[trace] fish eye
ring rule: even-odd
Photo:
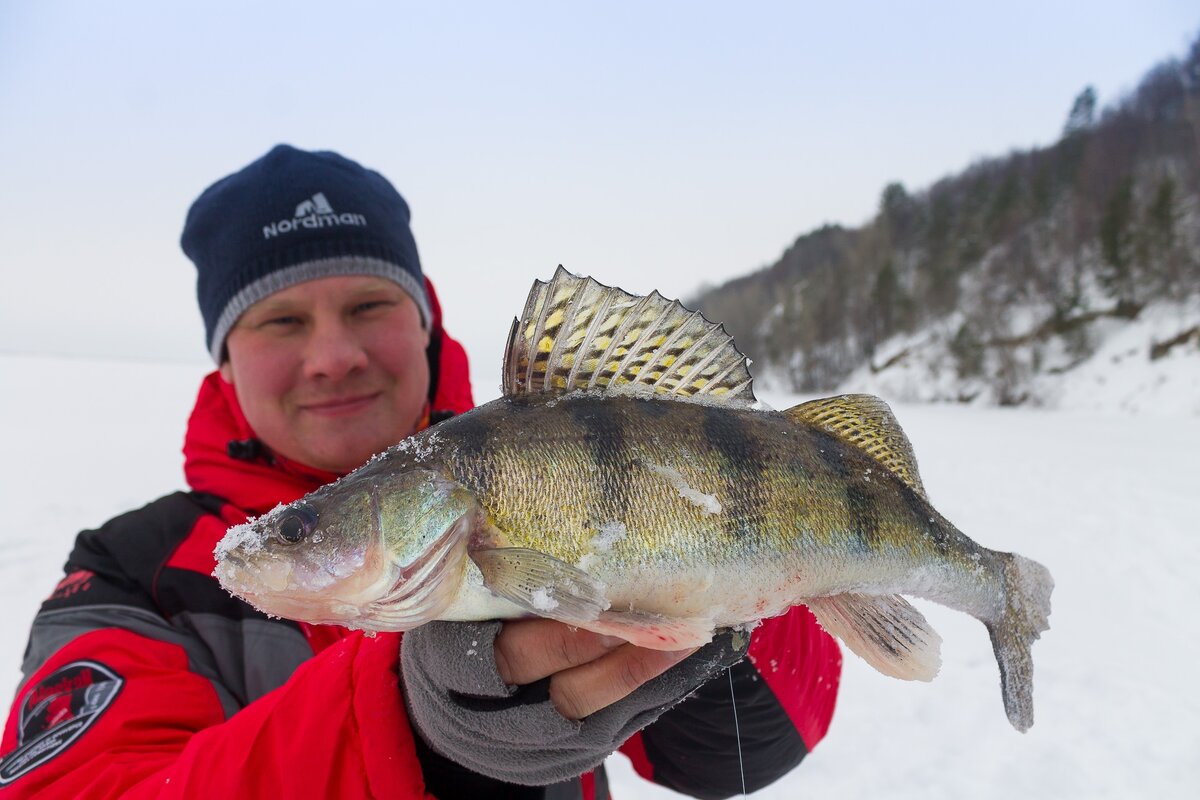
[[[299,542],[312,532],[318,519],[318,514],[311,506],[301,505],[289,510],[280,520],[276,527],[276,531],[281,541],[285,544],[295,544]]]

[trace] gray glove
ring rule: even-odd
[[[409,715],[418,734],[434,751],[472,771],[509,783],[539,786],[571,779],[599,764],[623,742],[728,667],[744,658],[750,634],[720,630],[712,642],[621,700],[575,722],[562,717],[549,700],[549,678],[522,687],[505,686],[497,671],[493,647],[501,622],[476,623],[433,622],[406,633],[401,644],[401,675]]]

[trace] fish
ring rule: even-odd
[[[811,400],[780,412],[755,399],[747,360],[722,326],[656,292],[640,297],[559,268],[549,281],[535,281],[521,316],[513,321],[503,359],[502,397],[410,436],[339,480],[228,531],[216,548],[216,577],[227,590],[269,615],[371,631],[405,631],[433,620],[469,621],[541,616],[655,649],[676,650],[703,645],[721,628],[747,627],[804,604],[825,629],[883,674],[906,680],[932,680],[940,666],[940,637],[906,597],[926,599],[972,615],[986,625],[999,666],[1003,704],[1012,726],[1023,732],[1033,724],[1031,644],[1047,629],[1053,578],[1044,566],[1020,555],[988,549],[966,536],[930,505],[911,444],[886,402],[871,395],[847,395]]]

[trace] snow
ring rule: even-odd
[[[259,517],[252,517],[245,523],[230,528],[225,535],[217,544],[214,549],[214,556],[218,562],[224,561],[230,553],[236,550],[241,550],[246,553],[256,552],[263,549],[266,541],[266,531],[257,524]],[[284,504],[279,504],[267,517],[273,515]]]
[[[1165,355],[1152,359],[1153,346],[1169,341],[1200,324],[1200,299],[1177,302],[1160,301],[1147,306],[1135,320],[1098,319],[1087,329],[1096,350],[1081,362],[1067,352],[1059,339],[1042,344],[1043,370],[1022,379],[1016,393],[1028,395],[1026,404],[1059,410],[1115,411],[1200,416],[1200,338],[1195,337],[1170,349]],[[892,364],[875,373],[869,364],[861,365],[842,382],[838,393],[866,392],[902,401],[947,401],[970,396],[979,405],[995,404],[994,392],[980,377],[958,379],[948,348],[963,318],[959,311],[918,331],[894,337],[881,344],[872,361],[877,365]],[[1029,346],[1018,348],[1015,357],[1024,363],[1033,360]],[[767,373],[764,382],[769,385],[785,385],[778,373]],[[1019,331],[1035,327],[1027,321]]]
[[[1187,303],[1161,303],[1147,308],[1132,322],[1111,323],[1111,328],[1092,357],[1075,369],[1069,380],[1062,381],[1046,375],[1039,376],[1037,390],[1052,408],[1092,410],[1114,409],[1129,412],[1149,412],[1200,416],[1200,350],[1196,340],[1175,347],[1159,358],[1152,359],[1147,356],[1153,344],[1168,341],[1200,322],[1200,298]]]
[[[620,520],[611,520],[601,525],[599,531],[590,541],[590,546],[594,552],[599,553],[608,552],[618,542],[625,538],[627,534],[627,527]]]
[[[534,590],[531,594],[531,603],[535,609],[545,611],[549,611],[557,608],[559,604],[557,600],[553,598],[551,589],[545,587],[541,587]]]
[[[704,515],[708,516],[720,514],[722,510],[720,502],[714,495],[701,492],[691,487],[681,473],[672,468],[648,463],[647,467],[656,474],[667,479],[682,497],[701,509]]]
[[[1021,553],[1048,566],[1057,581],[1049,630],[1034,646],[1036,723],[1026,735],[1013,731],[1002,709],[997,670],[985,628],[972,618],[923,601],[914,601],[943,637],[941,674],[930,684],[907,683],[884,677],[848,653],[837,713],[829,734],[800,768],[754,797],[912,798],[1189,798],[1200,796],[1200,702],[1193,674],[1200,657],[1200,532],[1195,525],[1200,421],[1188,408],[1141,401],[1128,384],[1129,403],[1109,412],[903,405],[887,399],[913,442],[929,497],[943,514],[983,545]],[[185,422],[205,367],[0,356],[5,376],[0,417],[5,455],[0,483],[6,520],[0,535],[0,597],[7,650],[0,673],[9,696],[15,690],[29,621],[58,578],[76,532],[183,485],[180,450]],[[616,800],[652,800],[679,796],[639,780],[622,756],[608,760]],[[765,397],[776,409],[792,406],[798,398]]]

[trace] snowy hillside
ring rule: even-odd
[[[1012,380],[1006,391],[1023,404],[1052,409],[1164,413],[1200,416],[1200,297],[1185,303],[1159,302],[1148,306],[1133,320],[1099,320],[1089,327],[1091,354],[1081,359],[1063,348],[1061,341],[1031,341],[985,354],[984,358],[1005,358]],[[880,345],[872,361],[858,368],[837,387],[840,392],[868,392],[904,402],[965,402],[990,406],[1005,401],[996,395],[996,382],[980,376],[964,377],[957,374],[954,340],[962,320],[954,314],[913,334],[897,336]],[[1003,369],[997,364],[982,368],[981,374],[994,375]]]
[[[1196,521],[1200,421],[1181,387],[1171,403],[1139,403],[1140,415],[898,404],[895,411],[914,443],[926,487],[937,508],[977,541],[996,549],[1016,550],[1047,565],[1057,581],[1050,631],[1034,646],[1036,724],[1025,736],[1009,727],[1001,704],[996,667],[984,627],[970,617],[917,601],[944,639],[942,672],[931,684],[910,684],[883,677],[848,654],[841,697],[830,735],[798,770],[756,796],[764,798],[1157,798],[1200,797],[1200,707],[1193,674],[1200,657],[1200,533]],[[0,533],[0,600],[4,606],[0,680],[9,695],[16,689],[27,627],[42,597],[52,589],[76,531],[182,485],[180,449],[184,425],[203,367],[0,356],[6,390],[0,398],[0,436],[4,449],[0,487],[7,521]],[[677,797],[634,778],[623,757],[611,759],[616,799]],[[1078,409],[1099,392],[1081,379],[1061,405]],[[1165,370],[1166,385],[1191,386],[1190,402],[1197,397],[1194,372]],[[779,409],[794,402],[787,397],[767,397]]]

